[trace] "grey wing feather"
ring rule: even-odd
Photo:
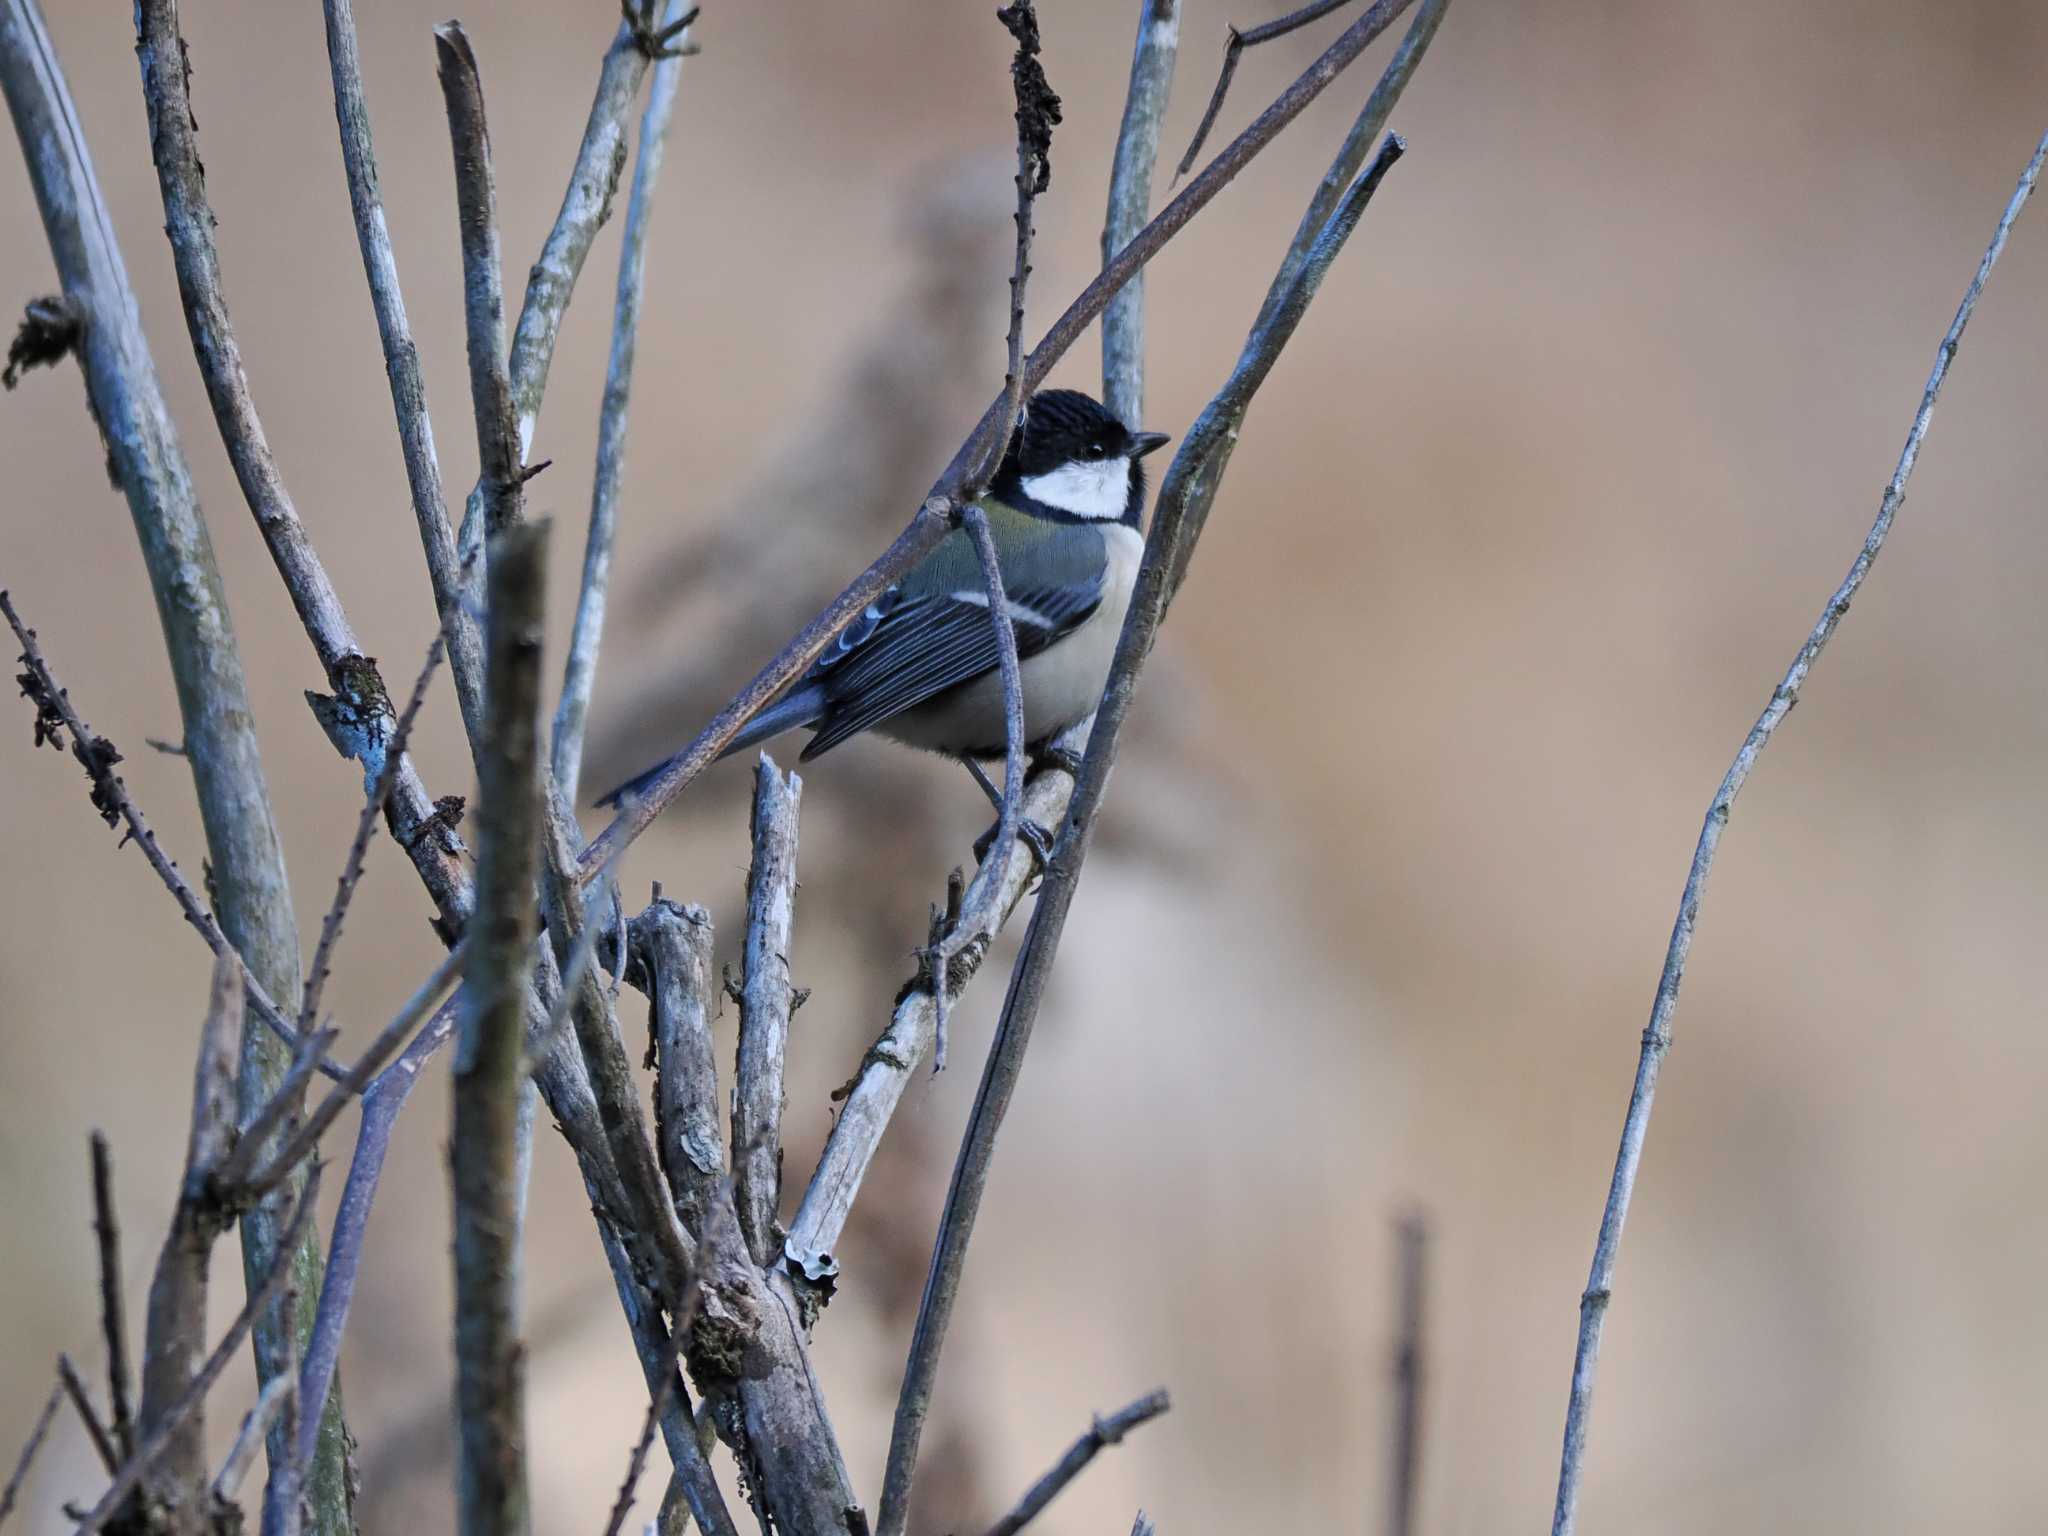
[[[890,605],[854,646],[824,659],[811,676],[824,688],[826,702],[817,733],[801,754],[806,761],[860,732],[993,670],[998,664],[997,646],[982,593],[943,595]],[[1011,591],[1009,603],[1020,659],[1040,652],[1084,622],[1102,600],[1100,580]]]

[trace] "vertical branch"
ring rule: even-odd
[[[94,1131],[90,1140],[96,1245],[98,1250],[102,1329],[107,1349],[112,1443],[123,1458],[133,1453],[134,1443],[130,1368],[119,1230],[114,1207],[110,1147],[104,1134]]]
[[[460,23],[450,22],[434,28],[438,66],[453,145],[464,276],[467,350],[480,465],[480,483],[486,536],[497,536],[519,520],[524,477],[511,386],[506,366],[502,279],[494,177],[482,91],[474,52]]]
[[[167,1445],[142,1483],[150,1500],[172,1511],[182,1530],[197,1532],[207,1529],[203,1491],[207,1485],[203,1401],[182,1414],[174,1414],[204,1357],[210,1262],[214,1242],[228,1225],[228,1215],[214,1198],[211,1181],[234,1136],[233,1088],[236,1046],[244,1021],[239,969],[228,956],[215,962],[209,1005],[197,1055],[186,1161],[171,1225],[160,1251],[149,1295],[138,1429],[144,1441],[167,1436]]]
[[[1151,190],[1161,130],[1176,65],[1180,24],[1180,0],[1140,0],[1138,29],[1124,111],[1114,153],[1101,253],[1104,266],[1142,229],[1150,214]],[[1103,402],[1130,429],[1142,426],[1144,415],[1144,274],[1140,272],[1109,302],[1102,315]]]
[[[612,549],[624,466],[640,306],[644,289],[647,237],[679,81],[682,54],[680,50],[657,63],[639,128],[639,146],[622,236],[610,351],[599,422],[596,465],[581,587],[553,731],[552,766],[562,799],[573,808],[577,800],[586,724],[605,619]],[[666,24],[684,21],[684,0],[669,0],[663,15]]]
[[[542,523],[506,530],[490,559],[485,733],[480,756],[478,909],[471,926],[456,1060],[451,1158],[454,1188],[459,1528],[467,1536],[502,1536],[527,1530],[523,1351],[518,1336],[519,1252],[518,1104],[525,1073],[526,972],[536,930],[534,891],[539,862],[538,735],[547,525]]]
[[[1397,1226],[1398,1248],[1396,1342],[1392,1383],[1393,1419],[1390,1447],[1388,1536],[1411,1536],[1416,1529],[1415,1506],[1419,1471],[1423,1376],[1424,1319],[1428,1228],[1418,1212],[1402,1219]]]
[[[323,0],[326,36],[344,166],[356,230],[379,333],[408,483],[438,614],[449,644],[450,666],[469,740],[476,741],[482,720],[482,643],[475,619],[462,601],[463,585],[454,536],[448,518],[418,354],[407,317],[379,185],[351,0]]]
[[[299,946],[290,893],[254,726],[247,685],[217,563],[156,373],[80,121],[34,0],[0,0],[0,74],[66,298],[84,325],[78,348],[91,405],[138,534],[176,687],[185,743],[204,826],[219,919],[227,940],[270,996],[291,1007],[299,991]],[[242,1039],[238,1112],[253,1115],[286,1071],[288,1055],[268,1034],[252,1029]],[[247,1213],[241,1225],[245,1272],[251,1286],[272,1269],[289,1190]],[[346,1523],[338,1411],[315,1478],[325,1533]],[[266,1317],[255,1329],[258,1372],[266,1382],[279,1371],[286,1352],[275,1321]],[[295,1281],[310,1299],[319,1273],[318,1242],[310,1234],[293,1259]],[[303,1311],[290,1325],[310,1324]]]
[[[733,1196],[742,1232],[756,1264],[769,1266],[780,1245],[777,1223],[782,1155],[780,1136],[790,1019],[795,1005],[789,962],[797,881],[798,823],[802,784],[795,772],[784,775],[764,752],[757,765],[753,815],[753,856],[748,879],[748,913],[732,1121]]]
[[[1611,1297],[1617,1254],[1642,1154],[1661,1064],[1671,1042],[1671,1026],[1705,886],[1734,803],[1762,752],[1795,703],[1806,678],[1848,610],[1889,535],[1931,421],[1932,412],[1963,333],[2020,212],[2035,189],[2048,155],[2048,135],[2044,135],[2019,179],[1949,327],[1942,339],[1895,469],[1884,490],[1876,517],[1842,584],[1837,588],[1740,748],[1711,800],[1693,855],[1641,1047],[1616,1162],[1602,1216],[1588,1282],[1582,1296],[1559,1479],[1553,1515],[1553,1536],[1568,1536],[1575,1528],[1588,1422],[1606,1310]]]

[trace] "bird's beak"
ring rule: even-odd
[[[1170,435],[1156,432],[1142,432],[1133,435],[1132,458],[1143,458],[1171,441]]]

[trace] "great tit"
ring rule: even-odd
[[[1147,483],[1142,459],[1170,440],[1164,433],[1132,432],[1098,401],[1074,390],[1044,390],[1033,396],[981,503],[994,539],[1019,655],[1027,742],[1036,751],[1086,716],[1098,703],[1130,599],[1143,545],[1140,524]],[[815,733],[800,755],[807,762],[871,727],[901,742],[963,759],[988,789],[976,761],[1004,756],[1006,731],[996,644],[989,620],[986,589],[972,539],[956,529],[926,558],[864,611],[791,689],[743,728],[721,755],[731,755],[799,726]],[[610,792],[597,803],[609,806],[646,788],[665,762]]]

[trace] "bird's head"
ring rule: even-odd
[[[1138,523],[1145,496],[1145,476],[1141,459],[1170,440],[1164,433],[1130,432],[1113,413],[1091,397],[1074,390],[1044,390],[1032,397],[992,487],[998,497],[1023,509],[1066,520]]]

